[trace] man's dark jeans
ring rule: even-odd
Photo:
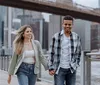
[[[58,74],[55,74],[54,77],[54,85],[75,85],[76,81],[76,71],[73,73],[71,73],[70,69],[66,69],[60,68]]]

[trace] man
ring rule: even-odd
[[[54,84],[57,85],[75,85],[76,77],[76,70],[79,65],[81,53],[81,44],[79,36],[74,32],[72,32],[73,20],[74,20],[72,16],[68,15],[64,17],[63,20],[62,27],[63,25],[63,30],[61,32],[57,33],[53,36],[51,45],[50,46],[49,53],[50,51],[49,62],[49,73],[50,75],[54,75]]]

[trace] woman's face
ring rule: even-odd
[[[29,28],[25,28],[27,29],[25,30],[23,35],[24,39],[31,39],[32,37],[32,32],[31,28],[27,27]]]

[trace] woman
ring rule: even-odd
[[[40,44],[39,41],[35,40],[34,41],[34,37],[33,35],[31,26],[25,25],[21,27],[18,31],[15,39],[13,43],[13,47],[14,45],[13,50],[14,51],[13,54],[12,59],[10,63],[10,65],[8,71],[9,76],[8,77],[8,83],[12,82],[11,81],[11,76],[15,74],[16,74],[18,79],[19,85],[35,85],[37,75],[39,72],[39,62],[41,62],[47,71],[48,68],[47,63],[47,62],[44,56],[43,55],[42,49]]]

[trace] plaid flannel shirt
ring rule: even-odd
[[[61,52],[61,48],[62,36],[64,32],[63,33],[63,29],[60,33],[57,33],[53,36],[52,41],[50,45],[49,52],[49,64],[48,62],[49,66],[49,70],[52,70],[53,69],[57,71],[60,63]],[[71,32],[70,37],[71,48],[70,46],[71,50],[71,58],[70,67],[72,74],[74,72],[79,65],[81,54],[81,44],[80,39],[78,35],[79,34],[74,33],[76,32]]]

